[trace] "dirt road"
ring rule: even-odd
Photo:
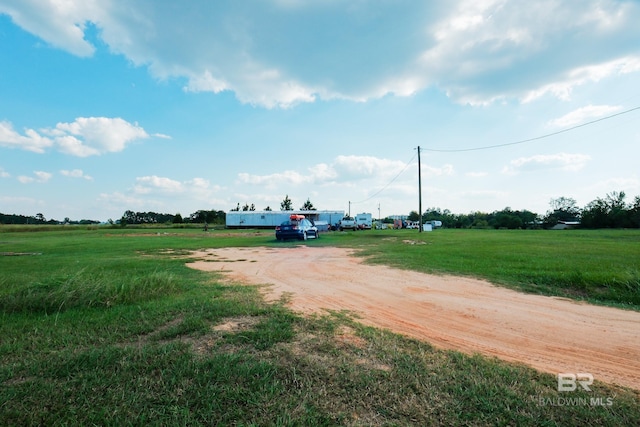
[[[468,353],[479,353],[525,364],[550,373],[590,373],[597,380],[640,389],[640,313],[573,302],[565,299],[530,295],[494,286],[487,282],[465,278],[433,275],[363,264],[361,258],[350,256],[350,250],[339,248],[314,248],[302,246],[294,248],[230,248],[210,250],[196,255],[199,260],[188,265],[194,268],[211,271],[225,271],[230,279],[250,284],[265,284],[265,296],[274,301],[284,293],[291,294],[290,308],[301,313],[320,312],[326,309],[352,311],[361,317],[360,321],[365,324],[386,329],[428,342],[439,348],[453,349]]]

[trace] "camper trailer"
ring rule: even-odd
[[[360,213],[355,216],[356,227],[362,230],[367,229],[371,229],[372,227],[372,214],[368,213]]]

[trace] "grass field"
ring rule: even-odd
[[[253,287],[223,284],[215,274],[189,270],[180,254],[205,247],[295,245],[299,242],[277,243],[272,232],[183,229],[86,228],[60,227],[49,229],[0,227],[0,424],[5,425],[198,425],[583,425],[640,426],[640,401],[638,392],[596,383],[589,392],[558,393],[556,377],[521,366],[487,358],[434,349],[431,345],[360,325],[344,313],[304,318],[292,313],[281,304],[266,304]],[[441,274],[452,273],[486,278],[499,284],[532,292],[568,296],[638,310],[640,306],[640,232],[627,230],[579,231],[440,230],[430,233],[391,230],[351,233],[330,233],[307,245],[353,246],[371,262]]]

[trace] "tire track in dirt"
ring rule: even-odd
[[[265,298],[276,301],[284,293],[292,295],[289,304],[293,310],[303,313],[321,312],[325,310],[348,310],[358,315],[361,323],[386,329],[428,342],[439,348],[458,350],[470,354],[479,353],[513,362],[520,362],[549,373],[591,373],[595,379],[640,390],[640,313],[580,303],[566,299],[525,294],[495,286],[485,281],[460,277],[431,275],[381,266],[366,265],[361,258],[352,256],[348,248],[314,248],[301,246],[294,248],[235,248],[213,249],[195,254],[197,261],[188,265],[196,269],[226,272],[229,279],[243,283],[264,285]]]

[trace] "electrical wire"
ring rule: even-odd
[[[413,160],[417,157],[417,151],[416,153],[406,165],[395,177],[379,190],[366,199],[365,199],[361,201],[353,202],[349,202],[352,204],[358,204],[366,202],[370,200],[379,194],[387,188],[403,173],[413,164]]]
[[[640,106],[607,116],[564,129],[555,132],[532,138],[513,142],[494,145],[471,148],[457,149],[440,149],[422,148],[423,151],[436,152],[464,152],[485,150],[522,144],[543,139],[574,130],[583,127],[618,116],[632,112],[640,109]]]
[[[632,112],[640,109],[640,106],[626,110],[577,125],[554,132],[540,136],[523,140],[507,143],[479,147],[459,149],[435,149],[422,147],[420,150],[432,152],[449,152],[449,153],[485,150],[510,146],[522,144],[547,138],[564,133],[618,116]],[[379,190],[366,199],[355,202],[349,202],[352,204],[358,204],[366,202],[370,200],[379,194],[391,185],[400,175],[406,171],[408,167],[412,165],[418,153],[416,153],[406,165],[395,177]]]

